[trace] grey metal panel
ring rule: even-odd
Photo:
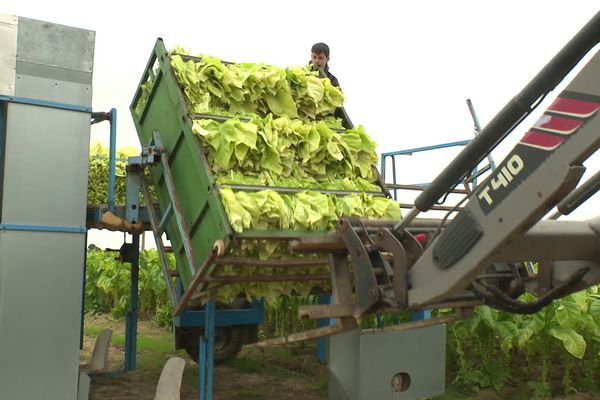
[[[51,66],[79,71],[92,72],[93,66],[95,33],[91,31],[27,18],[19,17],[17,52],[19,61]]]
[[[3,223],[70,226],[85,226],[90,122],[89,114],[74,111],[54,109],[21,104],[9,103],[7,113],[6,148],[4,171],[4,179],[1,217]]]
[[[0,13],[0,95],[6,95],[10,96],[14,95],[15,74],[17,50],[17,33],[18,19],[16,16]]]
[[[445,384],[445,325],[439,325],[423,328],[394,332],[361,333],[357,331],[331,336],[330,341],[330,379],[329,400],[408,400],[429,398],[443,393]],[[410,377],[410,385],[406,391],[394,392],[391,384],[393,376],[399,373],[407,373]]]
[[[6,231],[0,234],[0,399],[38,399],[75,400],[77,395],[80,320],[85,234],[51,233]]]
[[[91,84],[83,84],[57,80],[40,77],[18,74],[16,79],[15,88],[15,96],[56,102],[67,103],[75,105],[87,106],[91,106],[92,98],[92,88]]]
[[[72,70],[50,66],[17,61],[16,64],[16,71],[17,75],[27,75],[34,76],[67,82],[71,82],[91,85],[92,81],[92,73]]]

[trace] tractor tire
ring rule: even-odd
[[[235,357],[240,351],[244,342],[244,326],[232,326],[228,327],[220,327],[215,329],[214,361],[217,365]],[[179,337],[180,343],[192,360],[199,364],[199,352],[200,336],[204,333],[203,329],[187,329],[185,330],[180,330],[176,333]]]

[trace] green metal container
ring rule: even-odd
[[[192,248],[198,261],[202,262],[211,252],[216,241],[221,240],[227,248],[230,244],[233,233],[214,182],[211,171],[198,140],[192,132],[192,122],[189,118],[187,104],[171,66],[169,56],[162,40],[158,38],[130,108],[141,144],[145,147],[151,143],[154,130],[159,132],[165,149],[169,157],[174,183],[178,194],[180,210],[188,228]],[[171,218],[166,231],[172,246],[183,285],[187,289],[195,272],[186,257],[183,239],[178,229],[175,219]],[[165,182],[162,168],[158,165],[151,168],[151,179],[157,194],[160,209],[164,213],[171,201]]]
[[[319,236],[328,233],[323,231],[276,230],[246,230],[238,234],[232,229],[220,197],[219,190],[212,173],[200,141],[192,131],[192,118],[199,117],[190,114],[186,98],[172,68],[169,55],[162,40],[158,38],[130,107],[141,144],[147,146],[152,144],[154,132],[158,131],[170,164],[172,182],[178,195],[179,205],[177,206],[189,237],[188,252],[192,252],[195,259],[196,268],[189,262],[190,258],[186,252],[186,237],[182,235],[175,218],[171,218],[166,231],[171,242],[176,259],[178,271],[185,289],[189,287],[193,277],[204,261],[208,259],[216,243],[222,241],[226,253],[244,239],[283,239],[288,240],[304,236]],[[150,171],[151,181],[155,188],[161,212],[165,215],[171,203],[171,199],[165,178],[165,168],[157,163]],[[301,189],[263,187],[285,193],[305,190]],[[380,180],[381,191],[375,194],[383,197],[386,191]],[[350,191],[331,191],[325,191],[337,195],[350,193]],[[264,189],[255,186],[252,190]]]

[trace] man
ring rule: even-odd
[[[317,43],[312,46],[311,51],[311,59],[310,64],[312,64],[314,70],[319,69],[323,70],[324,74],[329,78],[333,86],[340,87],[339,82],[337,79],[329,70],[328,62],[330,58],[330,50],[328,45],[324,43]]]

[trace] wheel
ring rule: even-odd
[[[238,354],[242,347],[244,340],[244,326],[233,326],[231,327],[220,327],[215,329],[214,360],[215,363],[220,363],[233,358]],[[178,330],[176,334],[179,336],[181,347],[185,349],[189,356],[197,363],[199,362],[199,350],[200,336],[204,333],[203,329],[193,329],[191,330]]]

